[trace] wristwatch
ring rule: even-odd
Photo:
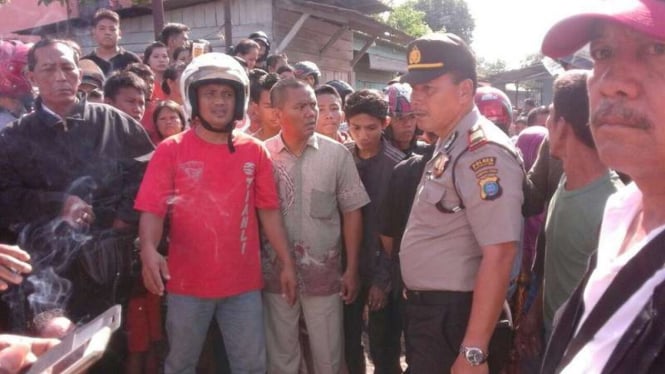
[[[460,353],[464,355],[465,359],[468,361],[471,366],[478,366],[486,362],[489,355],[481,349],[477,347],[467,347],[463,345],[460,348]]]

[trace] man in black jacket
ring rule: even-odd
[[[665,99],[665,0],[626,0],[605,4],[595,12],[572,16],[555,24],[545,37],[542,48],[545,55],[558,58],[571,54],[590,42],[590,53],[594,62],[593,71],[588,80],[591,130],[601,161],[609,167],[627,173],[635,182],[608,198],[600,231],[597,254],[581,284],[561,310],[548,346],[543,365],[542,373],[649,373],[662,372],[665,362],[665,338],[662,333],[665,325],[665,255],[662,230],[665,225],[665,195],[662,188],[665,175],[665,108],[662,104]]]
[[[75,322],[92,318],[114,303],[121,301],[118,297],[126,271],[139,217],[133,209],[133,201],[148,160],[154,147],[139,123],[111,107],[79,100],[76,95],[81,79],[76,49],[67,41],[45,39],[33,45],[28,55],[28,79],[40,89],[35,111],[10,124],[0,134],[0,227],[9,229],[17,235],[19,244],[30,254],[33,272],[20,287],[10,290],[4,301],[11,303],[15,330],[32,329],[38,330],[53,317],[63,314]]]

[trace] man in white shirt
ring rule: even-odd
[[[621,372],[642,373],[662,372],[665,362],[665,338],[663,334],[665,303],[665,255],[660,244],[665,223],[665,194],[662,187],[665,174],[665,88],[665,0],[620,0],[604,2],[595,12],[572,16],[555,24],[545,37],[542,48],[544,54],[555,59],[571,54],[590,42],[590,52],[594,65],[588,83],[592,133],[600,158],[608,167],[621,171],[630,176],[634,182],[608,199],[604,214],[600,234],[596,261],[592,263],[581,284],[561,311],[546,353],[542,372],[581,373]]]

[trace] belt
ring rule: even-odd
[[[472,298],[473,292],[469,291],[423,291],[405,290],[405,295],[408,303],[428,305],[437,305],[456,304],[464,302],[471,302]]]

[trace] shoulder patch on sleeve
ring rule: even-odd
[[[496,165],[496,157],[492,157],[488,156],[489,157],[483,157],[478,159],[471,163],[470,167],[473,172],[476,173],[481,169],[489,167],[492,167]]]
[[[468,147],[469,151],[473,151],[481,147],[487,143],[487,138],[484,131],[480,125],[481,124],[476,124],[469,130],[468,137]]]
[[[480,196],[482,200],[494,200],[500,197],[502,193],[502,189],[499,183],[500,178],[495,174],[488,174],[481,177],[478,177],[477,180],[480,187]]]

